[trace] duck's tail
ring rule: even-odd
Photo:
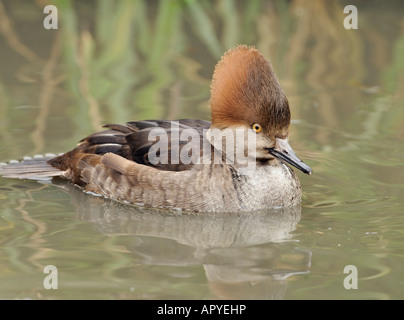
[[[32,158],[30,157],[24,157],[22,161],[12,160],[7,163],[0,163],[0,176],[7,178],[32,179],[30,180],[48,180],[54,177],[58,176],[62,176],[63,172],[47,163],[51,159],[56,156],[52,154],[46,154],[45,156],[41,155],[37,155]]]

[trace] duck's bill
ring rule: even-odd
[[[273,148],[268,149],[269,153],[275,157],[293,166],[298,169],[307,174],[312,174],[312,169],[299,158],[294,152],[287,141],[287,140],[277,138],[276,141],[276,146]]]

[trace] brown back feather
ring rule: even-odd
[[[163,128],[167,134],[169,143],[171,140],[170,136],[174,133],[171,129],[172,121],[156,120],[129,122],[126,125],[114,124],[105,125],[109,130],[95,133],[81,140],[80,144],[74,149],[64,154],[49,160],[48,163],[54,167],[66,172],[65,175],[75,183],[79,185],[85,184],[82,173],[83,163],[93,166],[100,164],[102,155],[109,153],[117,154],[124,158],[143,165],[166,171],[178,171],[189,170],[193,164],[175,163],[171,163],[171,142],[159,152],[167,152],[168,156],[168,164],[161,163],[153,164],[149,161],[149,150],[157,141],[149,141],[148,138],[150,131],[155,128]],[[202,152],[203,139],[206,139],[203,134],[203,130],[209,128],[211,124],[209,121],[183,119],[178,121],[179,126],[175,133],[179,135],[186,129],[194,128],[198,131],[200,140],[191,142],[199,144],[200,150]],[[188,144],[188,141],[179,141],[179,152],[181,152],[181,148]]]

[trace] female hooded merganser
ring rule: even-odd
[[[245,46],[238,46],[225,54],[215,68],[211,89],[211,98],[210,102],[212,122],[200,120],[181,120],[177,121],[157,120],[129,122],[123,125],[116,124],[106,125],[107,130],[93,134],[82,140],[75,149],[50,159],[0,166],[0,175],[12,178],[38,178],[58,176],[70,180],[86,191],[117,200],[146,206],[209,212],[225,212],[248,211],[278,207],[292,207],[300,204],[302,196],[300,183],[292,169],[285,165],[285,161],[308,175],[313,171],[295,155],[287,140],[291,116],[288,101],[269,63],[257,49]],[[213,138],[215,132],[231,131],[230,140]],[[241,160],[232,158],[241,144]],[[253,164],[251,171],[245,171],[247,163]],[[255,148],[250,153],[251,144]]]

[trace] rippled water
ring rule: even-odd
[[[0,1],[0,18],[11,26],[0,30],[0,162],[48,152],[63,152],[75,146],[76,142],[106,123],[155,118],[209,118],[209,82],[215,64],[223,52],[239,43],[254,44],[270,59],[290,102],[293,120],[290,141],[297,154],[314,169],[312,177],[298,173],[305,193],[302,208],[238,214],[183,214],[137,208],[85,194],[68,183],[0,179],[0,298],[91,299],[404,299],[404,293],[404,196],[404,94],[404,5],[399,1],[358,3],[359,30],[343,29],[343,2],[310,1],[244,2],[174,2],[118,1],[113,3],[100,0],[89,2],[53,1],[59,10],[60,26],[58,30],[44,30],[42,7],[22,1]],[[58,268],[58,290],[45,290],[43,268],[52,264]],[[358,290],[344,288],[344,267],[354,265],[358,272]]]

